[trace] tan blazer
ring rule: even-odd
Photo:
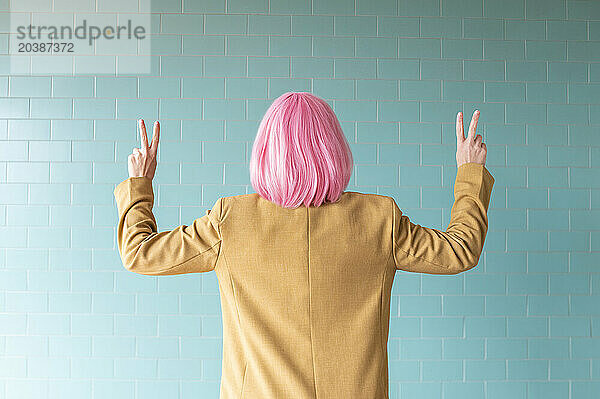
[[[128,178],[119,184],[114,191],[119,212],[118,247],[126,270],[145,275],[164,275],[216,271],[220,293],[223,328],[222,373],[220,399],[257,398],[306,399],[310,398],[379,399],[388,398],[388,367],[387,350],[391,289],[396,270],[434,274],[456,274],[477,266],[488,228],[487,211],[494,179],[482,164],[469,163],[460,166],[457,171],[450,222],[445,232],[413,224],[389,196],[344,191],[338,202],[310,208],[285,209],[254,194],[221,197],[207,213],[188,226],[182,225],[170,231],[159,232],[152,211],[154,198],[151,180],[145,177]]]

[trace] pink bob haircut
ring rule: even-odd
[[[266,112],[261,122],[254,142],[249,166],[251,183],[255,191],[262,197],[282,207],[289,208],[316,206],[337,201],[349,183],[353,166],[353,157],[348,143],[337,118],[329,104],[322,99],[308,92],[287,92],[274,100]]]

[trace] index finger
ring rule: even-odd
[[[143,119],[141,119],[139,120],[139,124],[141,139],[141,147],[145,149],[149,148],[148,147],[148,139],[147,137],[145,125]]]
[[[151,152],[155,155],[156,155],[159,141],[160,133],[160,126],[159,121],[155,121],[154,125],[153,132],[151,147]]]
[[[465,140],[464,134],[463,123],[463,119],[462,112],[458,112],[456,122],[456,131],[457,139],[460,143],[461,142]]]

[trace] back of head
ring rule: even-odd
[[[253,145],[250,163],[250,173],[251,183],[255,191],[262,197],[283,207],[295,208],[301,205],[307,206],[319,206],[324,203],[337,201],[347,186],[352,173],[353,161],[351,150],[337,118],[329,104],[322,99],[308,92],[286,92],[275,100],[267,110],[261,122]]]

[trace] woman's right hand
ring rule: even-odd
[[[457,150],[456,157],[457,165],[459,168],[462,164],[471,162],[478,163],[485,165],[487,152],[486,144],[482,142],[482,136],[478,134],[475,135],[478,120],[480,113],[478,109],[474,111],[470,124],[467,138],[465,139],[463,125],[463,113],[458,111],[456,123],[457,145]]]

